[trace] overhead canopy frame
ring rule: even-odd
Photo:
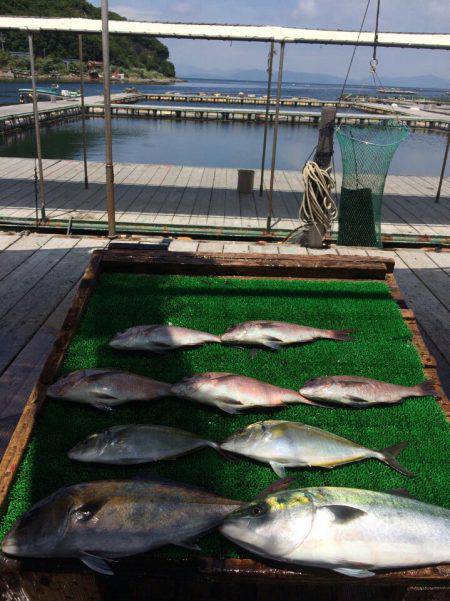
[[[301,43],[370,46],[406,48],[450,50],[450,34],[357,32],[353,31],[319,30],[282,27],[211,24],[159,23],[108,19],[108,0],[102,0],[102,20],[75,18],[12,17],[0,16],[0,30],[18,30],[28,32],[30,40],[34,32],[70,32],[78,34],[102,34],[103,61],[106,68],[106,76],[104,80],[107,195],[108,218],[110,235],[115,235],[115,220],[111,124],[110,104],[109,49],[109,34],[134,35],[145,35],[163,38],[196,39],[234,41],[270,42],[272,54],[274,43],[279,43],[281,51],[279,65],[270,184],[268,196],[269,206],[267,222],[267,232],[271,227],[271,213],[276,155],[279,110],[280,104],[285,43]],[[36,87],[34,82],[36,137],[40,143],[38,125]],[[261,183],[263,179],[267,128],[266,124],[261,174]],[[267,100],[267,112],[270,102],[270,73]],[[44,198],[43,176],[41,172],[40,182]],[[32,46],[30,46],[31,62],[33,65]],[[39,146],[39,162],[42,163],[41,155]]]
[[[210,24],[162,23],[119,20],[109,20],[109,34],[134,34],[170,38],[272,42],[350,45],[373,46],[376,32],[339,31],[333,30],[320,30],[284,27]],[[78,18],[50,18],[1,16],[0,21],[0,29],[12,29],[26,31],[55,31],[79,33],[102,33],[101,20]],[[378,35],[377,45],[383,47],[450,49],[450,34],[424,33],[380,33]]]

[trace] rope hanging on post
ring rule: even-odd
[[[330,231],[332,222],[337,217],[337,207],[330,191],[335,187],[335,182],[331,174],[331,166],[323,170],[315,161],[307,161],[302,172],[304,183],[304,192],[301,206],[299,212],[299,218],[302,223],[299,227],[292,231],[283,241],[284,242],[301,237],[303,230],[312,225],[319,227],[325,231]]]

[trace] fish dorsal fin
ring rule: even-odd
[[[256,499],[261,499],[271,494],[287,489],[294,483],[295,479],[292,477],[285,477],[276,481],[262,490],[256,497]]]
[[[357,508],[344,505],[326,505],[325,507],[333,516],[335,522],[339,524],[345,524],[350,522],[361,517],[366,514],[366,512]]]
[[[115,574],[108,564],[106,560],[101,557],[85,552],[80,555],[80,560],[88,567],[92,570],[99,573],[112,576]]]
[[[412,496],[406,488],[395,488],[397,489],[392,489],[386,490],[386,493],[389,494],[402,497],[409,498],[413,498]]]

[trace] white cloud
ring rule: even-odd
[[[109,9],[125,17],[129,20],[140,21],[161,21],[161,16],[159,10],[144,9],[124,4],[115,4]]]
[[[188,14],[192,12],[193,8],[190,3],[190,2],[184,0],[180,0],[169,5],[169,10],[179,15],[184,15]]]
[[[299,0],[297,4],[292,13],[292,16],[296,18],[300,17],[305,16],[309,17],[317,15],[317,4],[316,0]]]

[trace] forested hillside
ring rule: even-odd
[[[169,54],[167,47],[158,40],[144,36],[111,36],[110,53],[111,64],[120,69],[147,72],[158,72],[170,77],[175,75],[174,65],[168,60]],[[12,15],[62,17],[79,17],[100,19],[101,15],[100,9],[85,0],[0,0],[0,15]],[[49,63],[57,64],[64,59],[76,58],[78,54],[77,45],[77,38],[74,34],[47,33],[35,35],[35,50],[36,56],[45,59]],[[84,46],[86,60],[102,61],[101,39],[99,35],[85,35]],[[5,32],[4,47],[6,51],[26,51],[28,47],[25,35],[19,32]],[[125,19],[116,13],[111,12],[109,18],[119,20]]]

